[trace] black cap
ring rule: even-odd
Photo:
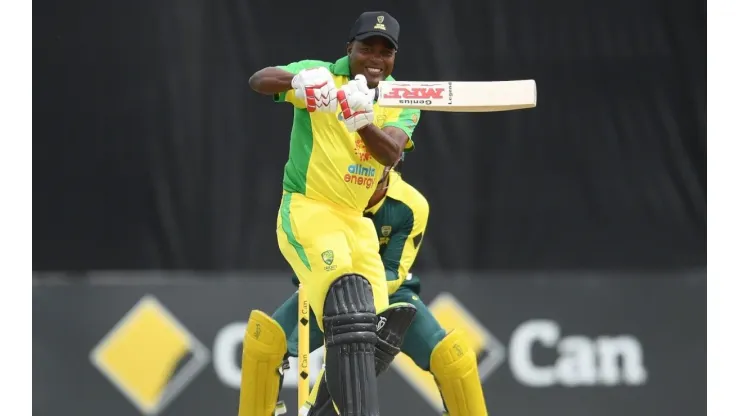
[[[358,40],[363,40],[373,36],[381,36],[387,39],[398,49],[398,41],[400,33],[400,26],[397,20],[386,12],[380,11],[374,12],[363,12],[354,24],[350,32],[349,41]]]

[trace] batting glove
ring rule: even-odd
[[[373,104],[375,94],[367,85],[367,79],[362,75],[358,75],[352,81],[340,88],[337,92],[337,99],[342,115],[343,120],[349,132],[354,132],[372,123],[374,119]]]
[[[332,75],[326,67],[319,67],[318,68],[306,69],[301,71],[292,79],[291,84],[292,88],[296,91],[296,97],[305,101],[306,109],[310,112],[326,112],[335,113],[337,110],[337,101],[336,96],[337,92]]]

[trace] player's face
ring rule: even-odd
[[[360,74],[364,75],[368,81],[368,85],[371,89],[377,87],[378,83],[392,73],[396,52],[391,43],[386,39],[380,36],[376,36],[360,41],[354,41],[349,44],[347,50],[350,61],[350,68],[353,76]]]

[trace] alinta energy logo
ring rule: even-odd
[[[90,354],[90,361],[144,415],[157,415],[183,391],[207,365],[210,360],[210,351],[198,340],[153,296],[145,296],[124,316],[96,346]]]
[[[375,182],[376,168],[364,166],[360,164],[353,164],[348,166],[347,171],[343,178],[345,182],[362,186],[368,189],[372,188]]]

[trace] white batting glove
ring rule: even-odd
[[[337,91],[332,75],[327,68],[322,67],[301,70],[291,81],[292,88],[296,90],[296,97],[303,99],[309,112],[327,112],[334,113],[337,109],[337,101],[336,97]]]
[[[352,81],[340,88],[337,94],[337,98],[342,115],[343,120],[347,128],[350,132],[354,132],[372,123],[374,119],[373,104],[375,93],[368,87],[366,78],[362,75],[358,75]]]

